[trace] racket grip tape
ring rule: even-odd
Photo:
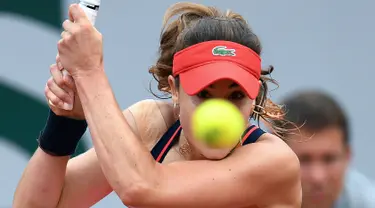
[[[95,23],[99,7],[100,2],[98,1],[97,1],[94,3],[93,3],[86,1],[81,1],[78,5],[82,8],[92,25],[95,25]],[[62,69],[62,72],[63,76],[70,76],[69,72],[65,69]],[[73,107],[74,99],[72,105],[68,105],[72,108],[65,108],[62,110],[72,110],[73,108]],[[49,100],[49,104],[53,106],[56,106],[50,101]],[[73,100],[74,98],[74,94],[72,96]],[[67,105],[63,105],[66,106],[68,106]]]

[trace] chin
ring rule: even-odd
[[[191,146],[194,153],[192,154],[195,155],[193,158],[198,159],[218,160],[220,160],[228,156],[228,155],[232,150],[235,146],[234,146],[230,148],[213,148],[197,140],[188,140],[188,141]]]
[[[209,148],[205,148],[202,152],[201,150],[201,155],[205,158],[211,160],[219,160],[223,159],[228,156],[232,149],[231,148],[219,149]]]
[[[305,202],[303,207],[310,208],[317,208],[315,207],[324,208],[331,208],[333,205],[333,201],[326,197],[310,197],[307,199],[305,198],[304,202]]]

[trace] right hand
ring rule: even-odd
[[[50,71],[52,75],[48,81],[45,87],[45,95],[47,99],[48,104],[50,108],[56,115],[63,116],[79,120],[84,120],[85,118],[81,103],[77,93],[76,88],[74,81],[72,77],[68,75],[63,75],[62,70],[64,69],[61,65],[58,56],[56,62],[57,64],[50,65]]]

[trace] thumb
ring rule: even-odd
[[[87,19],[86,15],[81,7],[77,4],[72,4],[71,6],[70,4],[69,11],[69,17],[70,21],[75,22],[79,22],[83,20],[85,20]]]

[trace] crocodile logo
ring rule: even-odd
[[[227,49],[227,47],[225,46],[217,46],[213,48],[212,53],[215,56],[236,56],[236,50],[234,49]]]

